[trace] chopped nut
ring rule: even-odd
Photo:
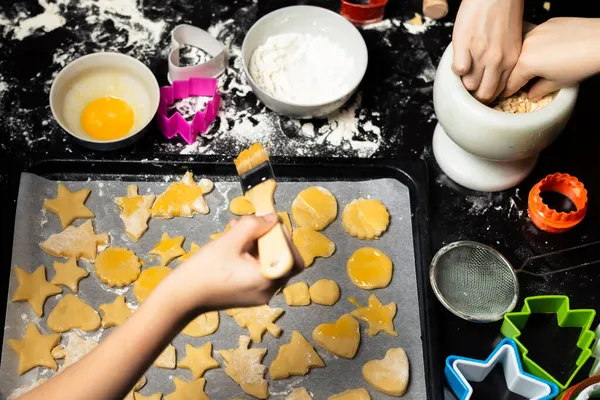
[[[415,15],[409,22],[409,24],[417,26],[421,26],[423,25],[423,21],[421,15],[417,13],[415,13]]]
[[[546,11],[550,11],[551,6],[551,2],[548,1],[543,3],[543,7]]]
[[[498,100],[490,106],[496,110],[511,113],[526,113],[535,111],[544,108],[554,100],[555,93],[548,94],[538,101],[533,101],[529,99],[526,91],[520,91],[505,99]]]

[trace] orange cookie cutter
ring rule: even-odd
[[[529,216],[533,223],[540,229],[547,232],[555,233],[559,233],[567,231],[571,229],[583,220],[587,212],[588,201],[587,192],[582,182],[568,174],[556,173],[547,176],[539,182],[531,189],[528,199],[528,210]],[[568,213],[556,211],[544,203],[541,197],[541,192],[554,192],[559,193],[567,197],[575,204],[577,210]]]

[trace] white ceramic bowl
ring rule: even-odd
[[[158,83],[154,75],[143,63],[129,56],[119,53],[102,52],[87,55],[77,59],[69,64],[58,74],[53,83],[50,92],[50,105],[53,116],[62,128],[68,133],[75,138],[77,142],[86,147],[101,150],[112,150],[124,147],[133,143],[141,137],[157,111],[160,98],[160,92]],[[81,127],[80,116],[83,109],[90,101],[107,96],[118,97],[125,101],[134,109],[134,124],[129,133],[122,138],[111,140],[101,140],[90,137]]]
[[[437,119],[446,133],[456,144],[469,153],[485,159],[499,161],[516,161],[535,156],[553,142],[563,130],[573,112],[578,92],[578,85],[560,90],[553,101],[546,107],[530,113],[514,114],[497,111],[479,102],[465,89],[460,78],[452,72],[453,51],[451,43],[444,52],[438,67],[434,83],[434,106]]]
[[[242,51],[244,71],[251,87],[258,98],[268,107],[277,113],[296,118],[311,118],[324,116],[340,108],[353,95],[364,76],[368,62],[368,54],[366,45],[359,31],[348,21],[338,14],[323,8],[311,6],[291,6],[277,10],[266,15],[256,22],[249,31],[243,42]],[[249,72],[249,66],[251,57],[256,48],[261,45],[271,36],[287,33],[307,33],[326,36],[330,40],[340,46],[347,54],[353,58],[355,67],[348,83],[350,88],[345,94],[334,100],[325,103],[305,104],[297,104],[281,101],[273,97],[260,88],[252,78]]]

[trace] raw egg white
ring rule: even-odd
[[[101,140],[110,140],[122,138],[128,134],[133,126],[134,122],[134,112],[130,105],[122,99],[115,97],[106,96],[95,100],[86,105],[81,114],[81,124],[84,131],[93,138]]]

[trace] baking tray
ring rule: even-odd
[[[437,312],[437,305],[428,286],[427,272],[430,254],[427,210],[426,169],[424,162],[400,162],[393,164],[385,164],[368,160],[346,160],[339,162],[318,159],[298,160],[279,160],[274,157],[273,161],[275,173],[279,181],[356,181],[389,178],[399,181],[408,188],[411,206],[413,235],[423,351],[423,359],[427,396],[431,399],[442,398],[441,359],[438,352],[437,330],[435,324]],[[233,165],[204,158],[202,162],[141,162],[89,160],[79,161],[51,160],[32,165],[27,171],[48,179],[66,181],[84,181],[90,179],[94,181],[162,181],[165,175],[180,175],[189,169],[199,176],[212,178],[215,182],[224,181],[235,181],[237,177]],[[10,267],[11,241],[13,224],[10,213],[3,212],[3,221],[4,231],[8,240],[3,240],[3,265]],[[10,268],[4,268],[4,277],[1,289],[6,294]],[[11,184],[11,197],[15,198],[18,185],[16,178]],[[345,303],[345,295],[340,301]],[[3,322],[5,315],[0,315]],[[363,341],[370,339],[363,336]],[[5,312],[3,307],[1,313]]]

